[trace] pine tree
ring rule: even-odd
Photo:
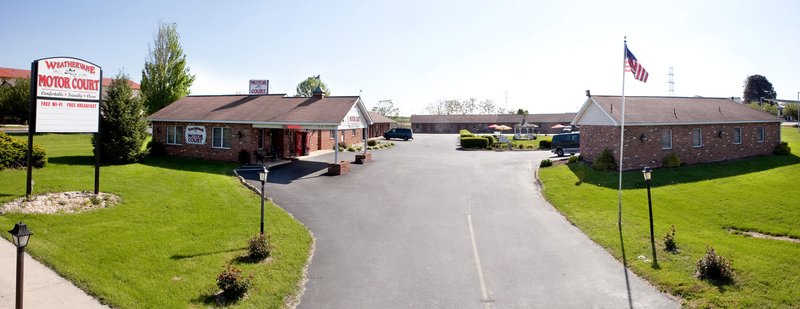
[[[189,69],[186,64],[186,57],[179,42],[179,37],[176,23],[169,24],[161,22],[157,33],[154,39],[154,46],[149,48],[149,57],[142,71],[141,88],[141,93],[149,114],[154,113],[190,93],[190,88],[195,79],[194,75],[190,74]]]
[[[142,148],[147,136],[147,122],[144,112],[144,107],[140,98],[134,96],[129,81],[129,76],[121,71],[113,80],[106,94],[106,98],[101,105],[100,129],[101,135],[100,158],[102,162],[112,164],[121,164],[137,162],[143,158],[146,153]],[[96,145],[94,136],[92,140],[93,145]]]

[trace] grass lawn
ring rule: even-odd
[[[641,255],[651,259],[646,186],[640,171],[625,172],[623,187],[623,235],[626,259],[631,269],[661,289],[684,299],[684,305],[691,307],[759,307],[763,308],[786,307],[800,307],[800,243],[741,236],[727,231],[732,228],[800,238],[800,209],[797,194],[797,185],[800,180],[800,136],[795,128],[782,128],[782,138],[793,147],[791,156],[760,157],[737,161],[654,170],[651,183],[655,231],[660,269],[651,268],[650,264],[635,258]],[[617,190],[618,174],[598,172],[583,164],[570,164],[541,169],[539,173],[547,199],[574,224],[617,258],[623,259],[617,224]],[[696,279],[694,275],[696,262],[704,255],[707,246],[713,246],[718,253],[731,260],[736,274],[736,282],[731,285],[715,285]],[[675,225],[678,254],[664,252],[663,238],[671,225]]]
[[[544,136],[546,135],[537,135],[537,139],[533,140],[513,140],[513,135],[508,138],[513,141],[512,142],[513,148],[518,149],[520,144],[524,148],[529,146],[530,145],[535,149],[539,150],[539,145],[541,141],[552,141],[552,135]]]
[[[228,262],[254,276],[249,296],[237,304],[243,307],[278,308],[283,306],[285,298],[296,293],[309,252],[312,240],[308,230],[282,210],[269,203],[265,209],[265,228],[270,235],[274,247],[271,261],[255,264],[237,258],[247,254],[247,240],[258,232],[260,216],[259,196],[244,188],[232,174],[235,164],[173,158],[152,158],[143,163],[101,167],[101,191],[119,195],[124,201],[114,207],[77,214],[35,215],[0,214],[0,228],[10,229],[16,221],[25,221],[34,234],[27,249],[30,254],[105,303],[114,307],[129,308],[163,308],[206,307],[214,305],[215,278]],[[89,135],[51,135],[35,136],[35,142],[43,145],[50,159],[47,167],[34,170],[34,193],[86,190],[93,190],[94,167]],[[0,203],[25,196],[25,170],[0,170]],[[3,237],[9,239],[8,233],[2,232]]]

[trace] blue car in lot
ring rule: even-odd
[[[557,156],[562,157],[566,153],[574,154],[580,152],[580,132],[574,133],[558,134],[553,136],[551,146],[551,152],[555,153]]]
[[[383,134],[383,137],[388,140],[392,138],[404,139],[402,140],[407,141],[410,139],[413,139],[413,133],[412,129],[408,128],[393,128]]]

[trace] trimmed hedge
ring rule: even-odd
[[[489,145],[487,139],[482,137],[464,137],[460,139],[461,147],[464,148],[479,148],[477,149],[489,148]]]
[[[25,167],[27,158],[27,141],[18,140],[0,131],[0,169]],[[47,165],[47,158],[46,153],[43,147],[35,143],[34,142],[32,155],[33,163],[33,167],[41,168]]]
[[[547,140],[543,140],[539,142],[539,149],[551,149],[551,146],[552,142]]]
[[[476,136],[469,131],[465,129],[462,129],[459,131],[460,137],[473,137]]]

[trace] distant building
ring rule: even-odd
[[[369,112],[370,117],[374,123],[369,127],[369,133],[368,137],[371,138],[381,137],[383,133],[393,128],[398,127],[398,123],[390,118],[374,112]]]
[[[7,68],[0,67],[0,85],[15,85],[16,80],[24,78],[30,78],[30,70]],[[103,97],[105,97],[107,88],[111,86],[112,79],[105,77],[102,82],[103,92]],[[140,85],[133,81],[128,81],[133,91],[134,96],[138,96],[140,91]]]
[[[681,97],[641,97],[629,96],[625,100],[624,170],[662,166],[664,158],[671,154],[677,155],[684,164],[692,164],[730,160],[748,157],[770,155],[781,140],[780,131],[781,119],[770,114],[756,110],[727,98]],[[593,162],[605,148],[609,148],[618,164],[622,105],[620,96],[593,96],[588,97],[571,124],[581,127],[581,138],[580,153],[586,161]]]
[[[527,115],[505,114],[479,115],[411,115],[411,125],[415,133],[457,133],[462,129],[466,129],[474,133],[492,133],[494,130],[487,127],[494,124],[501,125],[505,125],[513,128],[516,125],[526,123],[538,126],[536,132],[544,134],[554,134],[562,132],[562,128],[551,128],[554,126],[560,124],[568,127],[570,123],[574,118],[576,113],[563,113],[559,114],[531,114]],[[506,133],[514,133],[510,131]]]

